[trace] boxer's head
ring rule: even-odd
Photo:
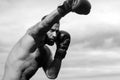
[[[46,34],[45,41],[45,43],[51,46],[54,45],[55,39],[56,39],[56,35],[59,30],[59,25],[60,27],[59,21],[57,21]],[[42,19],[42,20],[45,19],[46,16],[45,15]]]
[[[59,30],[59,23],[55,23],[52,27],[47,33],[46,38],[46,43],[51,46],[55,44],[54,43],[56,38],[57,33]]]

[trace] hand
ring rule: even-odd
[[[71,37],[70,38],[70,34],[65,31],[59,31],[57,34],[56,42],[57,48],[55,56],[55,58],[62,58],[62,60],[65,56],[69,46]]]
[[[69,12],[71,11],[79,14],[84,14],[85,15],[89,14],[91,7],[91,5],[88,0],[67,0],[65,1],[64,2],[62,6],[61,4],[58,8],[58,12],[60,12],[63,16]]]

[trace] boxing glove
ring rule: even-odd
[[[59,13],[63,16],[70,12],[70,11],[74,12],[78,14],[82,14],[85,15],[89,14],[91,7],[91,5],[89,1],[87,0],[68,0],[64,1],[65,2],[61,5],[57,7],[59,8],[57,8]]]
[[[65,31],[59,31],[57,34],[56,41],[55,42],[57,47],[55,55],[54,59],[55,58],[63,59],[65,56],[67,52],[70,42],[71,38],[69,33]]]

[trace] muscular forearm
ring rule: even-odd
[[[58,58],[54,59],[46,71],[46,74],[49,79],[53,79],[57,78],[58,75],[61,67],[62,59],[56,59]]]
[[[61,18],[62,17],[66,15],[67,14],[72,11],[73,12],[77,13],[78,14],[86,15],[89,14],[91,7],[91,5],[88,0],[68,0],[64,1],[64,3],[60,6],[58,6],[56,10],[55,10],[49,14],[48,14],[46,18],[34,26],[33,26],[32,30],[33,28],[32,33],[35,35],[42,35],[46,33],[52,26],[55,22],[60,20]]]
[[[60,20],[62,16],[61,15],[58,11],[57,9],[55,10],[48,15],[45,19],[41,21],[42,26],[43,24],[42,30],[45,32],[49,30],[54,24]]]
[[[40,35],[40,36],[44,34],[46,34],[47,31],[51,29],[50,28],[54,25],[53,24],[57,23],[55,22],[60,20],[62,16],[61,15],[58,11],[57,9],[55,10],[49,14],[48,14],[46,18],[40,22],[39,22],[28,30],[31,31],[34,36]]]

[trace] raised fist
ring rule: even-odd
[[[57,47],[56,51],[55,58],[59,58],[63,59],[65,56],[70,43],[71,37],[70,39],[70,34],[68,32],[64,31],[59,31],[57,34],[56,43]]]
[[[68,0],[64,1],[64,3],[62,5],[58,6],[58,12],[62,14],[60,15],[64,15],[63,16],[69,12],[71,11],[76,13],[85,15],[89,14],[91,7],[91,5],[88,0]]]

